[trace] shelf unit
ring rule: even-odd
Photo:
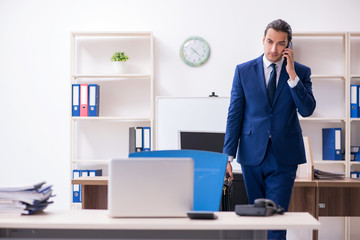
[[[349,73],[347,68],[349,64],[348,55],[349,48],[348,43],[348,33],[344,32],[339,32],[305,33],[293,33],[293,47],[297,61],[312,68],[312,75],[313,91],[317,104],[315,111],[311,117],[303,118],[299,116],[303,131],[303,135],[309,137],[311,142],[315,168],[332,171],[339,171],[345,173],[348,178],[350,175],[350,142],[348,138],[350,134],[349,122],[350,122],[349,108],[350,94]],[[342,127],[342,145],[345,152],[343,161],[328,161],[322,159],[322,128],[331,128],[334,127]]]
[[[349,84],[356,84],[360,85],[360,33],[356,33],[350,32],[348,35],[348,42],[349,47],[348,52],[348,58],[349,64],[348,68],[349,76]],[[356,134],[360,131],[360,118],[350,118],[349,125],[349,130],[351,134],[349,137],[349,141],[351,142],[351,145],[360,146],[360,134]],[[350,161],[350,165],[349,167],[350,171],[360,171],[360,162]]]
[[[351,171],[360,171],[360,162],[351,161],[351,146],[356,145],[360,146],[360,118],[350,118],[350,84],[360,84],[360,33],[342,32],[322,33],[314,32],[312,33],[293,33],[293,42],[295,57],[297,61],[311,67],[312,71],[312,79],[314,96],[317,102],[317,106],[312,116],[307,118],[299,117],[302,127],[304,136],[308,136],[311,142],[315,168],[332,171],[343,172],[346,177],[350,177]],[[326,161],[322,159],[322,128],[331,128],[334,127],[342,127],[342,146],[344,153],[343,161]],[[358,230],[350,226],[358,224],[358,220],[354,220],[349,217],[345,217],[343,221],[344,233],[344,239],[350,239],[352,230]]]
[[[153,143],[154,111],[154,63],[153,36],[152,32],[71,32],[71,76],[70,87],[74,84],[98,84],[100,88],[99,117],[70,117],[71,127],[71,148],[71,172],[75,169],[103,169],[103,176],[107,175],[107,166],[110,158],[126,158],[129,153],[129,128],[137,126],[151,127],[151,143]],[[111,64],[111,57],[115,51],[123,51],[129,56],[124,73],[114,73]]]

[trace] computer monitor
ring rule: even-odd
[[[192,150],[201,150],[222,153],[223,151],[223,147],[224,143],[225,133],[221,132],[208,132],[184,131],[180,131],[180,149],[185,150],[183,149]]]
[[[225,133],[221,132],[211,132],[189,131],[179,131],[179,137],[180,149],[200,150],[216,152],[222,153],[224,143]],[[234,210],[236,204],[248,204],[248,201],[246,193],[244,181],[242,173],[238,172],[234,172],[233,189],[233,193],[231,201],[231,209]],[[233,170],[235,169],[233,165]]]

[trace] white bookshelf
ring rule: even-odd
[[[360,84],[360,33],[342,32],[314,32],[310,33],[293,33],[293,43],[296,60],[312,68],[312,79],[314,96],[317,101],[317,106],[312,116],[308,118],[303,118],[299,117],[302,127],[304,136],[309,136],[312,146],[313,155],[315,168],[327,171],[341,172],[345,173],[346,177],[350,177],[351,171],[360,171],[360,162],[352,161],[350,152],[351,146],[356,145],[360,146],[360,118],[350,118],[350,84]],[[330,128],[339,126],[342,130],[342,146],[344,153],[344,160],[340,161],[327,161],[322,159],[322,128]],[[358,224],[358,220],[346,216],[343,221],[344,225],[344,239],[351,239],[351,226]]]
[[[70,112],[71,127],[70,131],[71,141],[71,154],[70,158],[71,166],[71,177],[73,169],[103,169],[103,175],[106,176],[109,159],[114,158],[126,158],[129,153],[129,127],[144,126],[150,127],[153,133],[154,119],[154,61],[153,38],[152,32],[71,32],[71,68],[70,87],[74,84],[98,84],[100,88],[100,99],[99,103],[100,109],[98,117],[72,117],[72,112]],[[129,56],[124,73],[114,73],[111,64],[111,57],[115,51],[123,51]],[[152,138],[151,143],[155,143]]]
[[[309,137],[311,142],[315,168],[326,170],[332,170],[340,172],[344,172],[348,177],[350,173],[349,166],[350,152],[345,150],[351,146],[346,137],[348,133],[349,117],[349,112],[347,108],[349,105],[349,81],[347,69],[348,62],[347,61],[347,41],[348,35],[344,32],[309,32],[293,33],[293,47],[295,54],[296,61],[297,61],[312,68],[312,76],[313,91],[317,104],[316,109],[311,117],[303,118],[299,116],[303,131],[303,135]],[[345,152],[345,161],[327,161],[322,159],[322,128],[331,128],[338,127],[342,128],[342,145]]]

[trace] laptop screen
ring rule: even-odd
[[[111,159],[109,167],[108,202],[108,212],[110,216],[115,217],[186,217],[187,211],[193,210],[194,168],[194,163],[192,158],[127,158],[125,159]]]

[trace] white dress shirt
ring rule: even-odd
[[[272,62],[269,61],[264,54],[263,59],[263,64],[265,80],[266,88],[267,88],[270,79],[270,75],[272,71],[272,67],[271,66]],[[281,60],[275,63],[276,65],[276,85],[277,87],[278,83],[282,66],[284,61],[284,58],[281,59]],[[294,81],[293,81],[289,79],[288,82],[289,86],[292,88],[294,88],[297,84],[299,80],[300,79],[296,76]]]

